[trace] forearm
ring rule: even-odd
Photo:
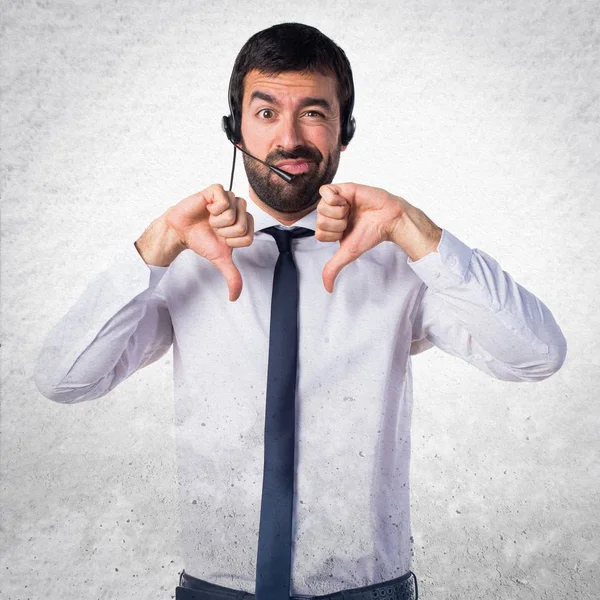
[[[446,230],[440,242],[438,252],[427,255],[417,262],[408,261],[411,267],[428,286],[418,321],[415,325],[416,340],[425,336],[437,346],[450,353],[461,357],[500,379],[516,381],[532,381],[544,379],[558,370],[564,361],[566,354],[566,341],[551,312],[535,295],[517,283],[492,257],[477,249],[471,249]]]
[[[125,251],[109,269],[95,278],[75,303],[46,337],[38,357],[33,379],[40,392],[49,399],[59,402],[70,403],[99,397],[112,389],[137,369],[155,360],[168,349],[172,341],[172,328],[167,308],[154,291],[166,269],[149,269],[133,249]]]

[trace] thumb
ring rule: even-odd
[[[345,248],[340,247],[331,259],[325,264],[322,274],[322,278],[325,288],[329,293],[333,292],[335,280],[343,268],[355,259],[349,254]]]
[[[234,263],[232,259],[231,253],[226,257],[221,257],[213,261],[214,265],[217,267],[224,277],[227,283],[229,290],[229,301],[236,301],[241,294],[243,284],[241,275]]]

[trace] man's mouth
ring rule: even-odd
[[[295,175],[305,173],[309,171],[314,165],[314,162],[306,159],[297,159],[293,160],[286,160],[275,164],[275,166],[283,170],[288,173]]]

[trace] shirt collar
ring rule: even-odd
[[[303,227],[315,231],[317,214],[316,208],[300,219],[291,226],[285,226],[272,216],[267,213],[261,208],[248,196],[247,198],[247,208],[252,215],[254,220],[254,224],[255,234],[261,235],[270,235],[260,231],[266,227],[277,226],[283,229],[290,229],[296,227]]]

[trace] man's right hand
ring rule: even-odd
[[[232,259],[233,248],[248,246],[254,241],[254,221],[252,215],[247,212],[247,201],[224,190],[221,184],[215,184],[198,193],[191,195],[167,210],[162,216],[155,220],[136,242],[136,248],[146,263],[158,266],[168,266],[180,252],[188,248],[212,262],[221,272],[227,281],[230,301],[238,300],[242,290],[242,278]]]

